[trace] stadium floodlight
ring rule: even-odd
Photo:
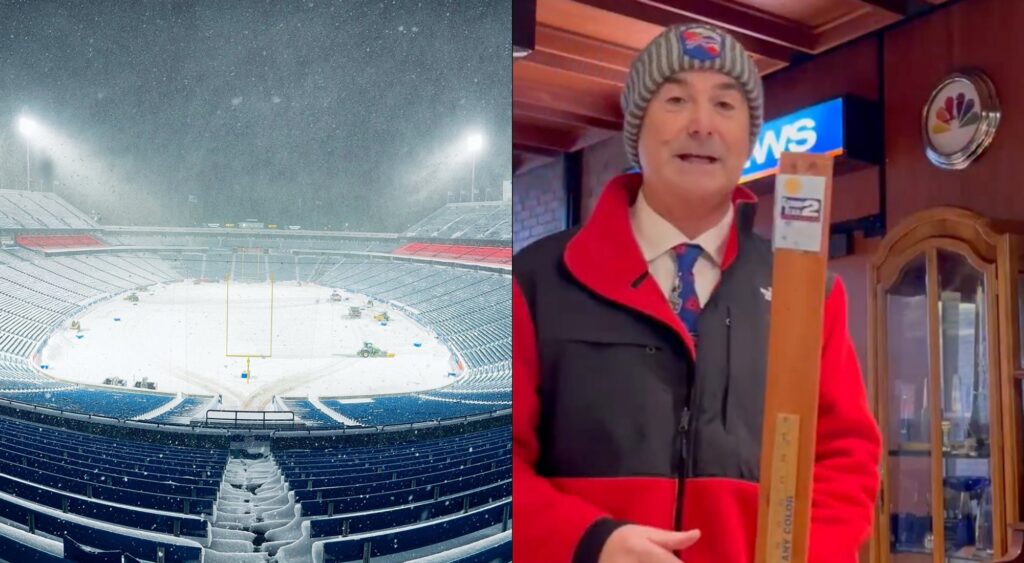
[[[18,129],[21,134],[28,139],[38,135],[40,128],[37,122],[27,116],[19,116],[18,123]],[[31,179],[31,145],[26,142],[26,191],[30,191]]]
[[[20,133],[26,137],[30,138],[37,134],[40,128],[37,122],[31,118],[23,115],[18,120],[18,128]]]
[[[468,151],[472,154],[480,152],[483,147],[483,136],[479,133],[474,133],[470,134],[467,138],[466,146]]]
[[[478,132],[471,132],[468,136],[466,142],[466,148],[470,155],[472,160],[471,200],[471,202],[475,200],[475,168],[478,154],[482,151],[484,143],[484,139],[482,134]]]

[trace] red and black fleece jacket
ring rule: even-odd
[[[736,214],[722,266],[722,278],[700,314],[697,342],[693,342],[652,277],[631,230],[628,213],[643,178],[633,174],[616,178],[606,187],[591,219],[584,227],[547,237],[518,252],[513,263],[513,509],[518,519],[513,539],[517,562],[596,562],[608,536],[621,525],[632,523],[667,529],[701,529],[702,539],[680,554],[687,563],[752,563],[756,532],[759,466],[770,306],[771,244],[753,232],[754,196],[740,187],[734,195]],[[811,563],[856,563],[858,549],[869,535],[879,481],[880,435],[868,407],[861,372],[847,328],[845,289],[839,279],[830,277],[825,314],[809,552]]]

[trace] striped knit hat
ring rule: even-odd
[[[648,104],[664,81],[679,72],[690,70],[714,70],[735,79],[745,94],[750,112],[751,148],[763,122],[763,95],[762,84],[758,69],[741,44],[733,37],[719,28],[702,23],[670,26],[648,44],[633,62],[621,99],[624,121],[623,132],[627,156],[633,165],[639,167],[638,143],[641,124]]]

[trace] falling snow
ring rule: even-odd
[[[468,200],[472,182],[484,199],[500,197],[502,182],[511,178],[511,111],[510,0],[491,1],[247,3],[189,1],[156,3],[40,2],[16,0],[0,8],[0,38],[4,43],[4,88],[0,100],[0,188],[32,186],[57,192],[79,208],[97,211],[105,224],[177,226],[244,221],[251,217],[269,223],[327,227],[376,232],[399,232],[452,199]],[[59,134],[63,144],[33,146],[30,175],[26,174],[24,143],[9,125],[24,112]],[[462,148],[469,130],[484,131],[489,141],[473,167]]]

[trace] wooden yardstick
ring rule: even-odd
[[[756,552],[756,563],[803,563],[807,561],[808,541],[821,360],[824,303],[826,287],[833,161],[831,156],[800,153],[783,153],[776,178],[773,223],[773,263],[767,373],[762,440]]]

